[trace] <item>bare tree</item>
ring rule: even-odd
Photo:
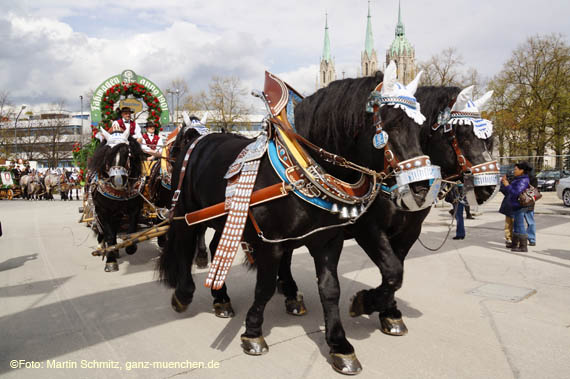
[[[424,71],[421,80],[421,85],[446,86],[455,85],[460,86],[462,85],[461,68],[463,65],[463,59],[455,47],[450,47],[437,54],[434,55],[425,62],[420,62],[418,65],[418,69]]]
[[[247,90],[243,86],[239,78],[234,76],[226,77],[214,76],[211,80],[208,93],[204,99],[210,111],[210,115],[209,120],[215,123],[226,130],[234,130],[236,122],[247,122],[246,116],[252,112],[251,108],[247,105],[244,99],[247,94]]]
[[[8,145],[11,140],[9,129],[11,125],[10,119],[13,112],[12,105],[10,99],[10,95],[9,91],[4,90],[0,92],[0,157],[7,157],[10,152],[8,150]]]
[[[64,110],[65,102],[61,100],[52,105],[50,115],[41,120],[41,143],[34,145],[38,148],[40,156],[48,161],[48,167],[57,167],[60,161],[64,159],[70,159],[72,156],[72,146],[74,142],[70,135],[69,122],[69,117]]]

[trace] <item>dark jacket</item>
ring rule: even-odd
[[[509,185],[505,187],[507,193],[508,201],[511,207],[513,212],[517,211],[522,208],[518,200],[519,195],[529,186],[529,178],[527,174],[522,174],[522,175],[515,177]]]
[[[502,199],[501,205],[499,211],[502,214],[508,217],[513,217],[513,212],[510,204],[508,199],[509,199],[508,193],[506,189],[507,188],[501,181],[500,187],[500,191],[504,196],[503,201]]]

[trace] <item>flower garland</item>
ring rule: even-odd
[[[114,85],[106,90],[101,102],[101,113],[102,119],[98,126],[91,124],[92,133],[90,142],[83,145],[79,143],[74,144],[72,152],[73,154],[74,164],[80,168],[79,181],[84,182],[84,176],[87,171],[87,161],[93,154],[100,141],[95,137],[100,127],[108,129],[112,126],[113,121],[120,117],[120,109],[114,109],[115,104],[120,101],[121,97],[127,98],[130,95],[138,99],[142,99],[148,107],[148,111],[147,122],[155,124],[159,132],[163,130],[160,124],[160,116],[162,112],[158,98],[152,94],[152,91],[148,90],[144,85],[135,82],[131,83],[123,83]]]
[[[131,95],[138,99],[143,99],[148,107],[148,112],[147,121],[155,124],[160,131],[162,131],[160,124],[160,117],[162,110],[160,106],[158,98],[152,94],[153,93],[143,85],[134,82],[132,83],[125,83],[117,84],[107,89],[101,101],[101,108],[102,120],[100,124],[103,127],[107,129],[111,127],[113,121],[118,119],[120,116],[120,109],[114,110],[114,105],[120,100],[121,96],[126,98]]]

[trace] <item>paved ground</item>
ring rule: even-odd
[[[322,312],[315,283],[312,260],[305,250],[296,251],[293,261],[293,272],[304,295],[309,312],[304,318],[285,315],[282,297],[276,295],[267,307],[264,328],[271,352],[263,357],[246,356],[241,351],[239,339],[246,311],[252,301],[254,274],[238,264],[232,268],[228,283],[237,316],[229,321],[213,317],[209,292],[200,286],[189,311],[185,315],[174,314],[169,305],[170,291],[156,283],[153,269],[158,251],[153,242],[142,243],[136,255],[123,257],[119,273],[104,273],[102,262],[88,253],[96,241],[85,227],[78,224],[77,203],[18,201],[0,201],[0,218],[4,234],[0,239],[0,375],[12,378],[142,377],[157,378],[180,376],[222,378],[271,376],[276,378],[336,376],[327,362],[327,347],[324,341]],[[410,332],[406,337],[390,337],[379,332],[377,316],[352,318],[348,316],[348,300],[358,290],[378,285],[380,278],[377,270],[354,243],[346,243],[340,265],[343,319],[347,335],[364,367],[361,378],[564,378],[570,377],[570,216],[553,193],[547,193],[537,208],[538,244],[528,253],[512,253],[503,248],[503,217],[496,212],[500,199],[494,199],[475,220],[466,220],[467,238],[462,241],[449,241],[435,254],[415,244],[406,263],[404,287],[396,294]],[[448,208],[432,209],[421,237],[425,244],[436,246],[444,239],[449,219]],[[198,284],[205,279],[206,269],[194,273]],[[193,362],[202,362],[218,368],[192,368]],[[511,300],[518,295],[527,296],[520,300]]]

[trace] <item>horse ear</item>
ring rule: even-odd
[[[472,94],[474,86],[473,85],[464,89],[458,94],[457,99],[452,108],[451,111],[462,110],[466,108],[469,100],[470,102],[472,98]]]
[[[208,112],[206,112],[203,117],[200,121],[200,123],[204,126],[205,126],[208,118]]]
[[[406,87],[406,89],[411,93],[409,94],[414,95],[417,89],[418,85],[420,79],[422,74],[423,74],[423,70],[419,72],[412,82],[409,83]]]
[[[110,133],[109,133],[104,129],[106,128],[101,128],[99,131],[103,136],[106,139],[104,140],[109,140],[110,136],[111,136]]]
[[[183,114],[183,118],[184,126],[189,126],[191,123],[190,117],[187,111],[184,111]]]
[[[477,107],[477,109],[481,110],[482,106],[491,98],[493,94],[493,90],[491,90],[486,93],[478,99],[474,101],[474,103]]]
[[[388,65],[384,74],[384,78],[381,92],[382,96],[390,94],[394,91],[394,89],[397,79],[397,69],[396,65],[394,61],[390,61],[389,65]]]

